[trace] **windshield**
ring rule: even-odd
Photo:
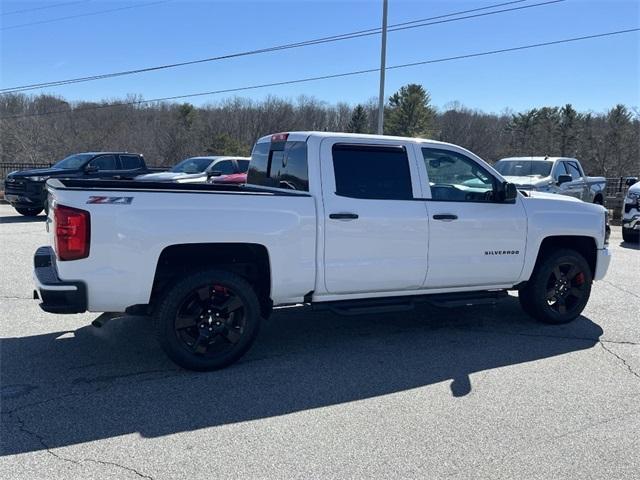
[[[53,165],[54,168],[69,169],[78,169],[82,167],[86,162],[94,156],[93,154],[76,154],[65,158],[66,159],[61,160]]]
[[[545,177],[550,175],[552,164],[552,162],[544,161],[516,160],[500,160],[493,166],[502,176],[541,176]]]
[[[170,171],[176,173],[200,173],[204,172],[213,160],[209,158],[196,158],[189,158],[182,161],[173,167]]]

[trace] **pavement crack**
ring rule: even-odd
[[[604,350],[615,357],[616,358],[628,369],[630,373],[640,379],[640,373],[637,372],[633,370],[633,368],[629,365],[625,359],[616,353],[601,342],[599,342],[599,343]]]
[[[145,478],[150,480],[154,480],[154,477],[150,476],[139,471],[131,467],[126,466],[115,462],[93,459],[87,459],[83,459],[83,461],[95,463],[102,465],[109,466],[114,466],[121,469],[125,470],[134,474],[141,478]]]
[[[54,452],[48,445],[45,441],[43,436],[36,432],[28,429],[25,425],[24,420],[16,413],[11,414],[15,418],[18,425],[19,430],[27,435],[36,439],[41,445],[48,454],[61,461],[78,465],[82,462],[80,462],[71,458],[65,457]]]
[[[155,480],[152,476],[145,474],[134,468],[114,462],[96,459],[87,458],[80,460],[76,460],[72,458],[63,456],[53,451],[47,443],[42,435],[37,432],[27,428],[23,419],[16,412],[4,412],[16,419],[19,431],[37,440],[39,443],[47,453],[58,460],[76,465],[80,465],[85,462],[94,463],[107,466],[113,466],[130,472],[141,478],[152,480]]]

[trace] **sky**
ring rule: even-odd
[[[382,16],[382,0],[337,1],[315,1],[117,0],[0,0],[0,88],[4,88],[186,61],[379,27]],[[420,83],[430,92],[433,104],[441,109],[453,102],[488,112],[517,111],[539,107],[572,104],[580,111],[604,112],[619,102],[634,108],[640,106],[640,31],[627,34],[541,48],[391,70],[386,73],[385,97],[407,83]],[[389,33],[387,41],[387,66],[402,64],[640,27],[640,0],[568,0],[548,5]],[[117,99],[133,94],[148,99],[284,81],[380,67],[380,34],[366,37],[122,77],[30,91],[60,95],[69,100]],[[234,95],[259,100],[271,95],[293,99],[304,95],[328,102],[364,103],[378,96],[379,75],[375,73],[180,100],[200,105],[219,101]],[[388,0],[388,25],[497,4],[508,0],[428,0],[418,1]],[[536,4],[546,0],[527,0],[501,9]]]

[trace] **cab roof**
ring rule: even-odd
[[[312,137],[324,138],[343,137],[358,139],[383,140],[394,140],[406,142],[434,144],[461,148],[453,144],[429,139],[395,136],[371,134],[336,132],[312,131],[291,131],[272,134],[264,136],[258,139],[257,143],[263,143],[271,141],[272,136],[288,134],[287,141],[306,141]]]

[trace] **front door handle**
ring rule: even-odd
[[[358,219],[359,217],[357,214],[353,213],[333,213],[329,215],[330,220],[331,219]]]
[[[436,214],[432,216],[434,220],[441,220],[448,221],[457,220],[459,216],[452,214]]]

